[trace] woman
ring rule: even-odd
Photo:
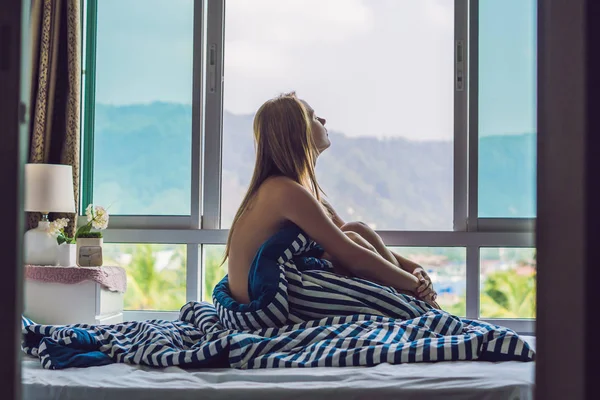
[[[345,223],[322,197],[322,192],[315,175],[316,158],[331,145],[325,126],[326,120],[316,115],[314,110],[303,100],[298,99],[294,92],[266,101],[256,113],[253,126],[256,152],[256,162],[253,175],[247,192],[234,218],[230,231],[225,252],[225,259],[229,259],[228,266],[229,285],[232,296],[240,303],[249,303],[248,284],[249,269],[259,247],[287,223],[291,222],[297,225],[313,240],[325,249],[323,257],[331,261],[336,271],[344,275],[355,276],[392,287],[405,293],[409,293],[437,307],[435,300],[437,295],[432,286],[430,278],[420,266],[387,249],[379,236],[366,225],[358,222]]]

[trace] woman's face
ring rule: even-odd
[[[304,105],[309,113],[309,117],[311,121],[311,128],[314,142],[320,154],[325,150],[330,147],[331,143],[328,137],[328,133],[325,127],[326,121],[325,119],[316,115],[314,110],[305,100],[301,100]]]

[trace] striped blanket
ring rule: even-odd
[[[163,367],[176,365],[187,368],[216,367],[253,368],[344,366],[369,366],[381,363],[395,363],[461,360],[479,360],[496,361],[511,360],[530,361],[534,359],[534,350],[512,330],[483,322],[459,318],[431,307],[426,303],[387,287],[357,278],[342,277],[332,272],[331,264],[319,258],[324,251],[295,225],[290,225],[264,243],[257,253],[250,270],[249,280],[250,304],[240,304],[231,297],[226,276],[213,291],[213,304],[205,302],[190,302],[182,307],[178,321],[155,320],[96,326],[84,325],[52,326],[38,325],[24,318],[22,348],[26,353],[39,358],[44,368],[54,369],[100,365],[117,362]]]

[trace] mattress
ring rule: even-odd
[[[181,399],[196,399],[200,398],[232,400],[237,398],[250,399],[302,399],[306,398],[334,400],[365,399],[485,399],[533,399],[535,362],[526,363],[513,361],[496,363],[475,361],[405,364],[398,365],[382,364],[372,367],[272,369],[251,370],[219,369],[187,370],[175,367],[161,369],[123,364],[113,364],[99,367],[46,370],[42,369],[39,360],[25,356],[22,363],[23,399],[98,399],[125,400],[174,398]],[[524,337],[535,349],[535,337]]]

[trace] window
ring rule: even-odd
[[[124,310],[178,310],[185,304],[186,294],[186,255],[185,246],[181,245],[159,244],[121,244],[112,243],[103,245],[103,251],[104,265],[116,265],[121,266],[126,270],[128,287],[124,299]]]
[[[535,298],[535,89],[536,9],[534,0],[396,0],[309,0],[294,2],[275,0],[146,1],[141,9],[135,0],[85,0],[82,202],[110,206],[111,220],[105,238],[107,260],[127,267],[131,282],[125,318],[176,318],[179,307],[187,301],[211,300],[213,287],[227,272],[220,264],[232,218],[248,185],[254,164],[252,121],[257,108],[267,99],[293,89],[327,120],[332,145],[317,161],[317,177],[334,208],[348,221],[362,220],[377,230],[387,245],[426,267],[433,279],[443,308],[459,316],[488,319],[527,333],[534,332]],[[167,288],[165,297],[151,295],[158,279]]]
[[[87,133],[93,153],[84,155],[90,157],[93,197],[96,203],[111,207],[112,214],[127,215],[190,215],[191,159],[191,121],[193,26],[193,2],[187,1],[174,3],[154,0],[144,2],[143,8],[137,0],[102,0],[97,3],[97,25],[95,57],[95,84],[93,88],[88,85],[86,93],[93,101],[86,104],[87,109],[93,108],[95,120]]]
[[[250,181],[254,165],[252,122],[254,113],[265,100],[286,91],[294,90],[313,107],[318,115],[326,118],[332,146],[318,158],[317,171],[319,182],[339,214],[346,220],[361,220],[377,230],[451,230],[453,213],[453,41],[454,6],[450,1],[371,1],[367,2],[327,0],[298,2],[263,0],[227,0],[226,5],[225,33],[222,202],[222,228],[229,227]]]
[[[479,1],[479,216],[489,218],[520,217],[535,217],[536,185],[536,5],[536,0],[508,0],[504,1]]]
[[[481,289],[481,316],[489,318],[535,318],[536,312],[536,265],[535,248],[482,248],[480,253]]]
[[[220,245],[203,245],[204,270],[203,300],[212,303],[212,293],[214,288],[227,273],[227,262],[222,267],[221,264],[226,246]]]
[[[392,247],[391,250],[416,263],[423,267],[431,278],[433,284],[435,289],[438,294],[437,302],[443,309],[457,316],[466,316],[466,252],[465,248],[451,248],[401,247]]]

